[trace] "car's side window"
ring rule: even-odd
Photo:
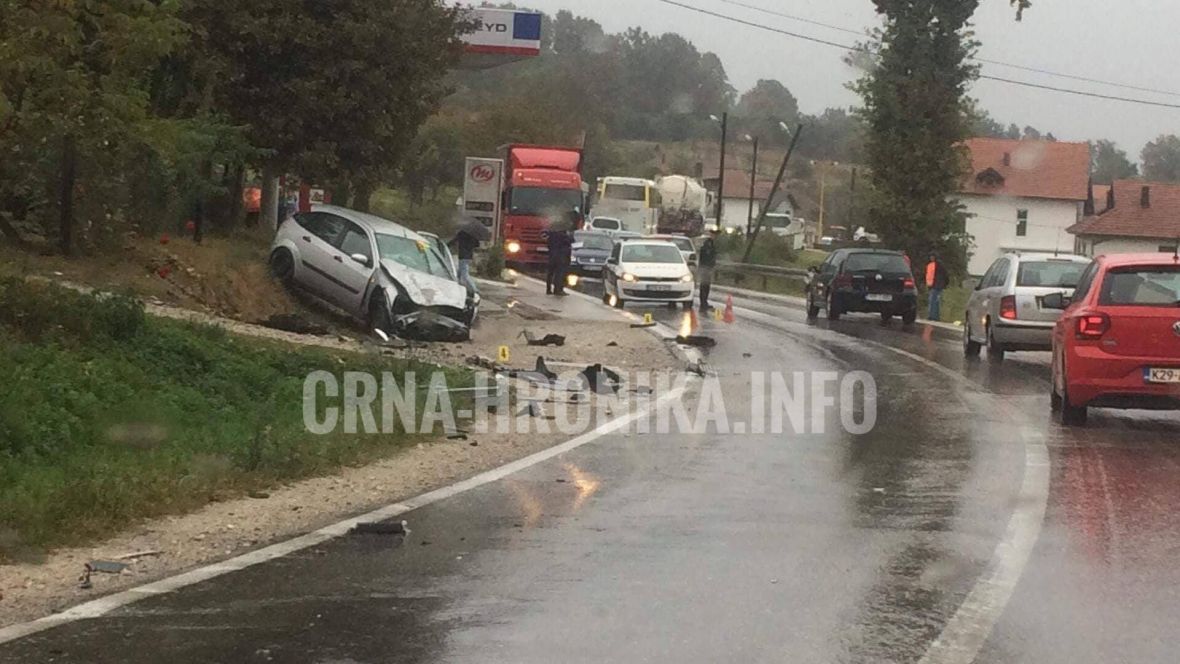
[[[1072,301],[1077,302],[1085,298],[1091,288],[1098,270],[1098,262],[1091,262],[1079,279],[1078,285],[1072,297]]]
[[[344,219],[334,215],[322,212],[309,212],[295,215],[296,221],[315,236],[328,243],[334,245],[346,223]]]
[[[843,256],[842,252],[835,252],[829,256],[821,266],[821,274],[830,275],[835,273],[837,269],[837,265]]]
[[[364,255],[370,262],[372,259],[372,252],[370,239],[367,234],[361,227],[354,223],[346,221],[344,231],[340,238],[338,247],[342,253],[351,256],[357,254]]]
[[[1007,277],[1009,266],[1009,260],[1005,258],[1001,258],[995,263],[990,271],[990,278],[985,281],[984,288],[993,288],[998,287],[1004,284]]]
[[[1003,259],[997,259],[984,274],[980,281],[980,289],[988,288],[992,282],[996,273],[998,267]]]

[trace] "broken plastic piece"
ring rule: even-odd
[[[397,521],[395,522],[358,522],[351,531],[354,534],[398,535],[407,533],[407,521]]]
[[[676,337],[676,342],[687,346],[705,348],[710,348],[716,346],[716,340],[711,337],[696,335],[681,335]]]
[[[551,333],[539,338],[535,336],[530,330],[523,330],[519,336],[523,336],[529,346],[564,346],[566,340],[565,336]]]
[[[89,571],[113,574],[119,574],[130,566],[126,563],[111,561],[96,560],[86,563],[86,567]]]

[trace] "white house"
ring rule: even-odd
[[[1096,200],[1098,213],[1086,217],[1069,230],[1076,236],[1075,251],[1090,256],[1118,253],[1131,253],[1174,252],[1180,239],[1180,185],[1174,184],[1119,179],[1106,193],[1105,201]]]
[[[751,216],[750,193],[750,172],[727,169],[722,200],[722,209],[721,228],[745,233],[747,221]],[[772,182],[760,179],[755,182],[752,217],[756,221],[763,205],[773,186]],[[772,211],[790,211],[790,206],[780,189],[780,195],[776,198],[778,205]],[[705,185],[715,197],[719,179],[714,175],[705,179]],[[711,220],[715,214],[715,208],[711,208],[708,216]]]
[[[1089,145],[1082,143],[976,138],[965,143],[970,153],[971,171],[956,198],[968,215],[966,230],[974,243],[968,267],[969,274],[981,276],[998,256],[1011,251],[1073,251],[1074,241],[1068,230],[1082,219],[1089,196]]]

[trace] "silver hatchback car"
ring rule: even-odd
[[[477,314],[480,297],[471,284],[458,284],[451,253],[437,236],[415,232],[399,224],[365,213],[329,205],[317,205],[307,212],[298,213],[280,223],[270,252],[271,273],[286,284],[297,285],[375,329],[399,336],[432,340],[466,340]]]
[[[1063,311],[1043,306],[1044,297],[1054,293],[1071,294],[1091,259],[1082,256],[1039,253],[1031,254],[1005,254],[992,264],[968,300],[964,321],[963,347],[967,357],[978,356],[982,347],[987,346],[989,360],[1001,361],[1006,351],[1051,350],[1051,332]]]

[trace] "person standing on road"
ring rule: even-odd
[[[717,230],[710,231],[705,240],[698,251],[698,262],[696,279],[700,292],[700,312],[706,312],[710,309],[709,298],[713,276],[717,258],[717,252],[715,241]]]
[[[451,242],[456,250],[458,262],[458,269],[457,282],[469,289],[474,289],[470,276],[470,268],[474,258],[474,254],[480,243],[478,239],[465,230],[460,230]]]
[[[571,258],[572,248],[572,241],[568,232],[562,228],[551,228],[547,234],[548,260],[546,278],[546,290],[547,294],[563,296],[567,269]]]
[[[929,262],[926,267],[925,279],[929,294],[929,302],[928,319],[932,321],[941,321],[941,300],[943,291],[949,284],[949,274],[935,253],[931,253]]]

